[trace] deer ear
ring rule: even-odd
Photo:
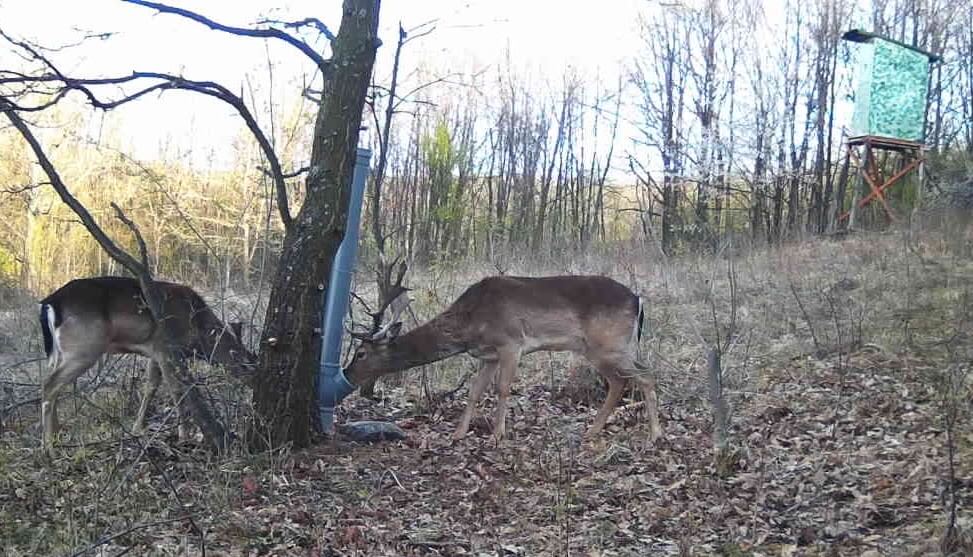
[[[386,340],[391,341],[398,337],[401,331],[402,325],[402,321],[398,321],[390,325],[387,335]]]

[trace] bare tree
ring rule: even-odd
[[[646,186],[656,185],[661,217],[661,243],[663,252],[670,253],[674,245],[674,228],[679,219],[677,190],[684,175],[685,147],[683,127],[688,74],[687,53],[684,38],[684,24],[674,11],[666,10],[651,22],[647,19],[641,23],[646,44],[646,59],[636,61],[631,79],[639,91],[638,107],[642,122],[637,145],[657,150],[663,162],[663,178],[661,183],[651,179],[650,166],[635,154],[629,154],[630,167],[639,177],[639,182]]]

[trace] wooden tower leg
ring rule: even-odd
[[[916,195],[910,221],[910,238],[912,245],[917,245],[921,229],[921,221],[920,210],[923,200],[923,194],[925,187],[925,158],[921,147],[917,150],[912,152],[917,162],[917,177]]]
[[[856,174],[857,178],[854,189],[854,193],[851,207],[848,225],[849,230],[856,229],[859,210],[859,204],[861,197],[861,191],[866,181],[864,176],[868,171],[868,166],[870,155],[870,150],[866,144],[864,161],[860,158],[856,156],[856,162],[858,162]],[[850,155],[853,149],[850,145],[849,150]]]

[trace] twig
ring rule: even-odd
[[[291,22],[269,19],[258,20],[256,24],[271,25],[281,25],[287,28],[293,28],[295,29],[306,26],[312,27],[319,31],[324,37],[330,41],[334,41],[336,37],[324,23],[317,18],[309,17],[302,20]]]
[[[469,542],[461,541],[440,541],[418,540],[410,540],[406,543],[411,546],[420,547],[438,548],[456,546],[464,548],[466,550],[470,550],[472,546]]]
[[[193,516],[198,516],[198,513],[194,514],[190,514],[168,519],[145,523],[137,524],[122,531],[99,539],[82,549],[71,554],[70,557],[78,557],[88,553],[97,547],[107,544],[116,539],[129,534],[135,531],[184,520],[192,520]]]
[[[804,319],[809,329],[816,352],[820,352],[821,348],[812,322],[808,313],[806,310],[804,305],[798,294],[795,286],[793,282],[789,281],[790,289],[802,313]]]
[[[34,357],[36,358],[31,358],[12,363],[7,365],[4,369],[9,370],[23,365],[42,361],[46,361],[47,357]]]
[[[25,400],[15,403],[3,409],[0,413],[0,418],[6,417],[7,415],[11,413],[18,408],[32,404],[38,404],[41,402],[41,398],[36,398]]]

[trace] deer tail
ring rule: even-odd
[[[45,353],[52,368],[56,367],[61,352],[57,336],[57,330],[60,320],[56,307],[49,303],[41,303],[39,319],[43,336]]]
[[[635,322],[633,326],[632,345],[634,353],[633,363],[638,371],[648,371],[648,365],[639,361],[640,353],[640,342],[643,338],[645,317],[644,306],[644,300],[636,294],[635,298],[637,307]]]
[[[639,296],[635,295],[636,309],[636,319],[633,328],[632,342],[637,344],[641,341],[644,329],[644,306],[643,299]]]

